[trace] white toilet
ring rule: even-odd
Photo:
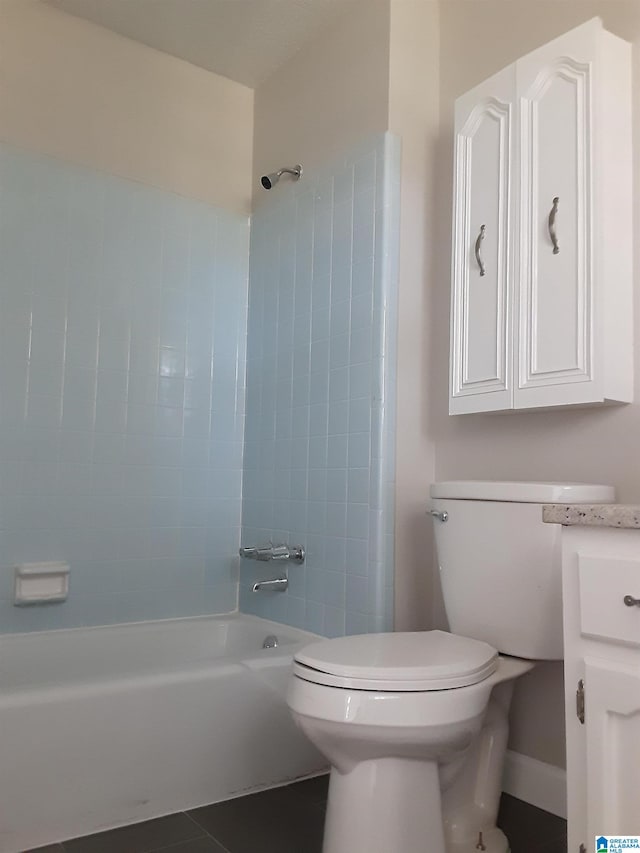
[[[331,771],[323,853],[507,853],[508,841],[496,825],[508,731],[507,719],[514,679],[533,668],[535,660],[562,659],[560,527],[542,523],[541,503],[606,503],[615,500],[613,487],[599,485],[468,481],[432,484],[430,513],[435,518],[437,551],[445,605],[452,634],[441,631],[363,635],[326,640],[307,646],[296,655],[287,701],[297,723],[331,764]]]

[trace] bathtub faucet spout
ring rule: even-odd
[[[252,586],[252,592],[267,591],[278,591],[283,592],[287,590],[288,586],[288,577],[280,578],[256,582]]]

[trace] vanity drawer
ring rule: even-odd
[[[625,596],[640,601],[640,560],[626,559],[615,557],[597,557],[578,554],[579,599],[580,603],[580,628],[582,634],[632,645],[640,646],[640,606],[633,604],[629,605],[625,604]]]

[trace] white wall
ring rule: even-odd
[[[253,185],[255,202],[259,202],[265,195],[258,178],[283,166],[301,163],[308,176],[339,153],[352,148],[364,135],[386,131],[388,114],[389,39],[389,0],[363,0],[334,25],[312,41],[255,90]]]
[[[433,362],[427,318],[430,314],[430,294],[435,277],[433,231],[436,214],[435,199],[435,177],[439,114],[439,8],[437,3],[421,0],[407,0],[401,3],[391,3],[390,15],[389,108],[389,129],[402,138],[401,223],[398,320],[395,571],[395,624],[398,631],[429,627],[429,603],[435,594],[432,571],[432,526],[425,514],[429,484],[434,478],[434,446],[429,430],[431,398],[428,378]]]
[[[0,139],[14,145],[166,189],[241,213],[249,213],[251,192],[253,93],[250,89],[33,0],[2,0],[0,7]]]
[[[635,444],[640,431],[640,347],[636,347],[636,404],[622,407],[541,413],[447,416],[448,295],[450,239],[453,103],[457,96],[523,54],[598,14],[608,29],[634,43],[634,134],[640,139],[640,4],[635,0],[586,0],[558,2],[551,0],[444,0],[441,9],[441,45],[440,84],[442,141],[438,170],[442,177],[439,189],[440,224],[437,283],[434,287],[432,328],[435,346],[441,358],[432,371],[433,404],[430,428],[436,443],[436,472],[438,479],[481,478],[579,480],[614,484],[622,501],[640,502],[640,462]],[[512,716],[511,748],[559,766],[564,762],[561,664],[549,664],[532,673],[517,691]],[[636,280],[640,279],[640,195],[635,192]],[[634,146],[634,180],[640,173],[640,146]],[[640,299],[636,300],[636,326],[640,336]]]

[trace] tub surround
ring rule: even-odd
[[[19,632],[226,612],[237,608],[240,527],[249,233],[249,218],[180,196],[0,143],[0,248],[2,255],[0,286],[0,632]],[[70,566],[68,600],[36,607],[14,607],[14,566],[42,561],[62,561]]]
[[[627,529],[640,529],[640,504],[575,504],[571,505],[561,504],[543,505],[543,522],[561,524],[565,526],[576,526],[609,527]]]
[[[242,521],[242,544],[253,545],[269,541],[303,544],[307,552],[304,565],[290,566],[286,593],[252,592],[254,583],[277,577],[275,565],[243,559],[240,577],[240,610],[329,636],[391,630],[393,619],[394,422],[397,235],[400,163],[400,140],[389,133],[364,138],[359,146],[315,172],[305,172],[301,181],[283,183],[262,197],[252,217]]]

